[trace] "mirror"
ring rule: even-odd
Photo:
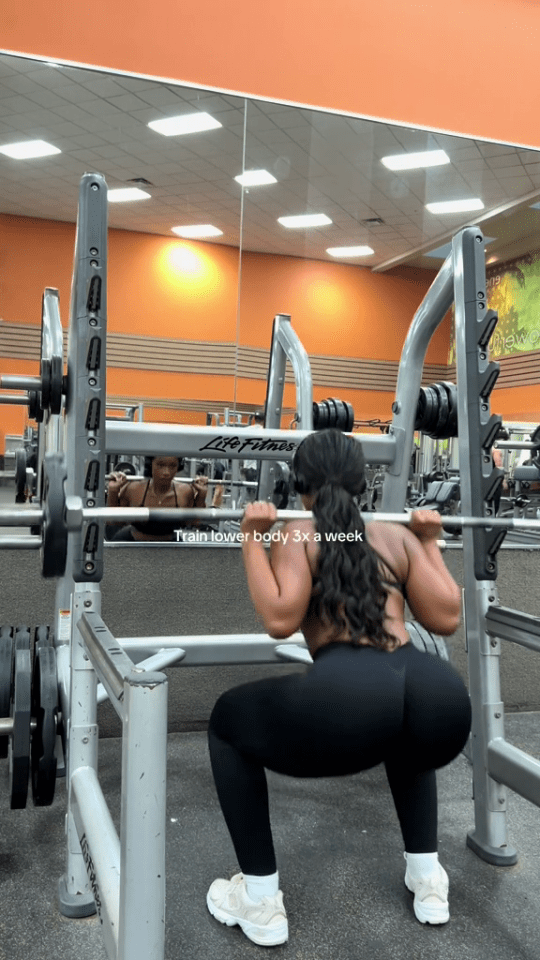
[[[102,171],[112,191],[132,187],[150,195],[140,201],[110,202],[108,392],[119,416],[144,401],[144,418],[204,424],[207,413],[229,407],[245,413],[264,405],[268,351],[274,314],[288,313],[311,358],[315,399],[337,395],[354,405],[359,422],[389,414],[400,352],[412,316],[442,263],[452,234],[466,223],[479,223],[489,240],[487,263],[517,260],[539,248],[540,155],[537,151],[241,97],[167,83],[5,56],[0,57],[0,201],[6,277],[0,333],[5,372],[35,373],[35,364],[24,363],[34,334],[22,326],[39,323],[41,293],[46,284],[60,287],[62,318],[67,322],[78,183],[85,169]],[[148,124],[185,115],[210,115],[213,129],[166,136]],[[2,153],[10,143],[42,139],[61,152],[22,161]],[[428,355],[427,376],[447,368],[450,321],[436,334]],[[208,225],[222,232],[199,239],[176,237],[171,228]],[[3,434],[20,433],[21,408],[2,407]],[[475,200],[484,205],[476,210],[439,213],[430,203]],[[392,170],[405,157],[429,152],[439,165]],[[284,425],[288,425],[295,409],[293,383],[287,380]],[[316,226],[301,226],[286,219],[308,214],[321,217]],[[258,183],[254,171],[265,171],[267,183]]]
[[[261,184],[244,186],[242,217],[242,265],[239,330],[241,370],[252,370],[237,384],[238,399],[264,404],[266,368],[261,349],[269,344],[273,316],[277,313],[291,314],[294,328],[310,354],[316,400],[336,396],[353,403],[357,422],[389,417],[401,349],[412,317],[451,248],[451,236],[466,224],[479,224],[487,240],[486,255],[489,278],[499,271],[496,265],[528,256],[540,246],[540,152],[370,120],[357,119],[261,101],[246,102],[245,171],[263,171]],[[451,330],[448,317],[429,346],[426,368],[427,381],[445,378]],[[491,278],[487,288],[500,315],[500,329],[507,330],[504,299]],[[291,376],[286,385],[286,426],[296,407]],[[304,215],[319,217],[313,226],[294,219]],[[432,205],[462,201],[456,211]]]

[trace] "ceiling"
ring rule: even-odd
[[[109,205],[109,226],[172,237],[172,226],[209,222],[224,232],[214,242],[253,251],[333,261],[326,248],[368,243],[375,255],[358,259],[336,258],[381,271],[400,265],[438,269],[444,255],[428,257],[428,251],[442,247],[461,226],[478,222],[488,238],[487,259],[511,260],[540,247],[540,210],[530,208],[540,197],[540,152],[521,148],[326,113],[152,81],[3,55],[0,59],[0,146],[21,140],[44,139],[63,152],[40,159],[17,161],[0,154],[0,213],[71,222],[75,221],[79,181],[84,172],[102,172],[110,188],[131,185],[142,178],[151,200]],[[146,126],[152,120],[197,111],[206,111],[223,125],[217,130],[166,138]],[[386,169],[380,159],[390,154],[443,148],[452,161],[444,166],[399,173]],[[481,197],[486,208],[479,214],[432,215],[424,207],[428,201]],[[333,224],[309,230],[289,230],[278,224],[278,216],[324,212]],[[243,189],[233,178],[250,169],[266,169],[278,179],[276,184]]]

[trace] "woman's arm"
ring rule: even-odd
[[[406,581],[407,601],[414,616],[427,629],[442,635],[450,635],[458,628],[461,617],[461,590],[446,567],[437,543],[441,530],[441,517],[436,511],[420,510],[413,512],[408,530],[403,530],[404,539],[403,543],[408,561],[408,573]]]
[[[281,639],[288,637],[300,627],[308,608],[312,587],[312,577],[301,532],[292,523],[274,533],[270,559],[262,540],[262,534],[268,532],[276,521],[276,507],[267,501],[248,504],[240,530],[244,536],[242,547],[249,591],[256,611],[269,635],[274,638]]]

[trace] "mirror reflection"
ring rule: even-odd
[[[365,120],[144,79],[3,56],[0,60],[0,214],[5,272],[0,338],[3,372],[33,374],[39,350],[40,303],[44,286],[59,287],[63,325],[67,327],[78,185],[83,171],[103,172],[110,189],[108,394],[111,416],[200,424],[228,417],[245,422],[265,405],[268,356],[274,315],[287,314],[311,360],[315,400],[336,396],[353,406],[355,423],[389,419],[400,353],[410,321],[448,251],[451,236],[466,223],[479,223],[487,237],[489,283],[502,317],[501,353],[535,349],[536,339],[523,333],[526,312],[504,315],[508,284],[535,287],[539,241],[540,158],[536,151],[370,120]],[[426,379],[440,378],[452,370],[450,317],[435,335],[427,358]],[[26,408],[2,406],[2,446],[9,451],[12,437],[20,438],[28,418]],[[288,373],[282,424],[287,427],[295,418],[294,385]]]

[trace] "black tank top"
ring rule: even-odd
[[[172,536],[175,530],[179,528],[180,523],[173,523],[165,521],[150,521],[146,522],[131,523],[136,530],[144,534],[154,536]],[[140,507],[144,506],[151,481],[149,479]],[[177,491],[173,480],[173,488],[175,499],[175,506],[178,508]]]

